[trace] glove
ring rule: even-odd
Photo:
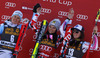
[[[41,13],[41,5],[38,3],[34,6],[33,11],[35,13]],[[38,8],[39,8],[39,9],[38,10]]]
[[[69,8],[68,17],[69,19],[73,19],[74,15],[74,11],[72,7],[70,10]]]

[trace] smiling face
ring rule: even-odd
[[[19,24],[20,22],[20,17],[17,15],[15,15],[11,17],[11,22],[14,24]]]
[[[57,29],[56,28],[54,25],[50,25],[48,29],[48,30],[50,34],[55,33]]]
[[[81,32],[75,29],[73,31],[72,29],[74,39],[78,39],[81,35]]]
[[[37,13],[41,13],[41,7],[40,7],[38,8],[37,9]]]

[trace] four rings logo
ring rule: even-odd
[[[1,18],[5,20],[12,18],[10,17],[12,16],[2,15]]]
[[[61,15],[57,17],[63,18],[62,17],[62,16],[66,16],[67,17],[68,16],[68,12],[60,11],[59,10],[58,15]]]
[[[78,21],[80,19],[87,20],[88,18],[88,16],[87,15],[77,14],[76,16]]]
[[[42,45],[40,45],[40,50],[46,51],[50,52],[48,51],[52,51],[52,48],[48,46]]]
[[[41,12],[47,13],[51,13],[51,9],[42,8]]]
[[[51,13],[52,10],[51,9],[43,8],[42,8],[41,12],[43,13],[40,13],[44,15],[44,13]],[[27,10],[33,10],[33,8],[30,8],[26,6],[22,6],[22,9]]]
[[[7,3],[6,1],[5,6],[10,7],[16,7],[16,3],[8,2]]]

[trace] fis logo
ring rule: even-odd
[[[76,16],[77,20],[76,18],[77,21],[86,20],[88,19],[88,16],[87,15],[77,14]]]
[[[5,8],[14,7],[16,7],[16,3],[8,2],[5,3]]]
[[[33,8],[25,7],[27,6],[22,6],[22,9],[27,10],[33,10]]]

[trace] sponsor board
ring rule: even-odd
[[[14,7],[12,8],[16,7],[16,3],[10,2],[6,2],[5,4],[5,8]]]
[[[47,8],[42,8],[41,10],[41,14],[44,15],[45,13],[50,14],[52,10]],[[30,11],[31,10],[32,11],[34,9],[26,6],[22,6],[22,10],[26,10]]]
[[[40,45],[40,50],[47,51],[48,52],[52,51],[52,47],[44,45]]]
[[[88,15],[77,14],[76,16],[77,20],[76,18],[77,21],[88,20]]]
[[[12,17],[7,15],[3,15],[1,16],[2,20],[0,20],[4,22],[6,20],[11,18]]]
[[[68,12],[62,11],[58,11],[58,16],[59,18],[63,18],[63,16],[67,17],[68,16]]]

